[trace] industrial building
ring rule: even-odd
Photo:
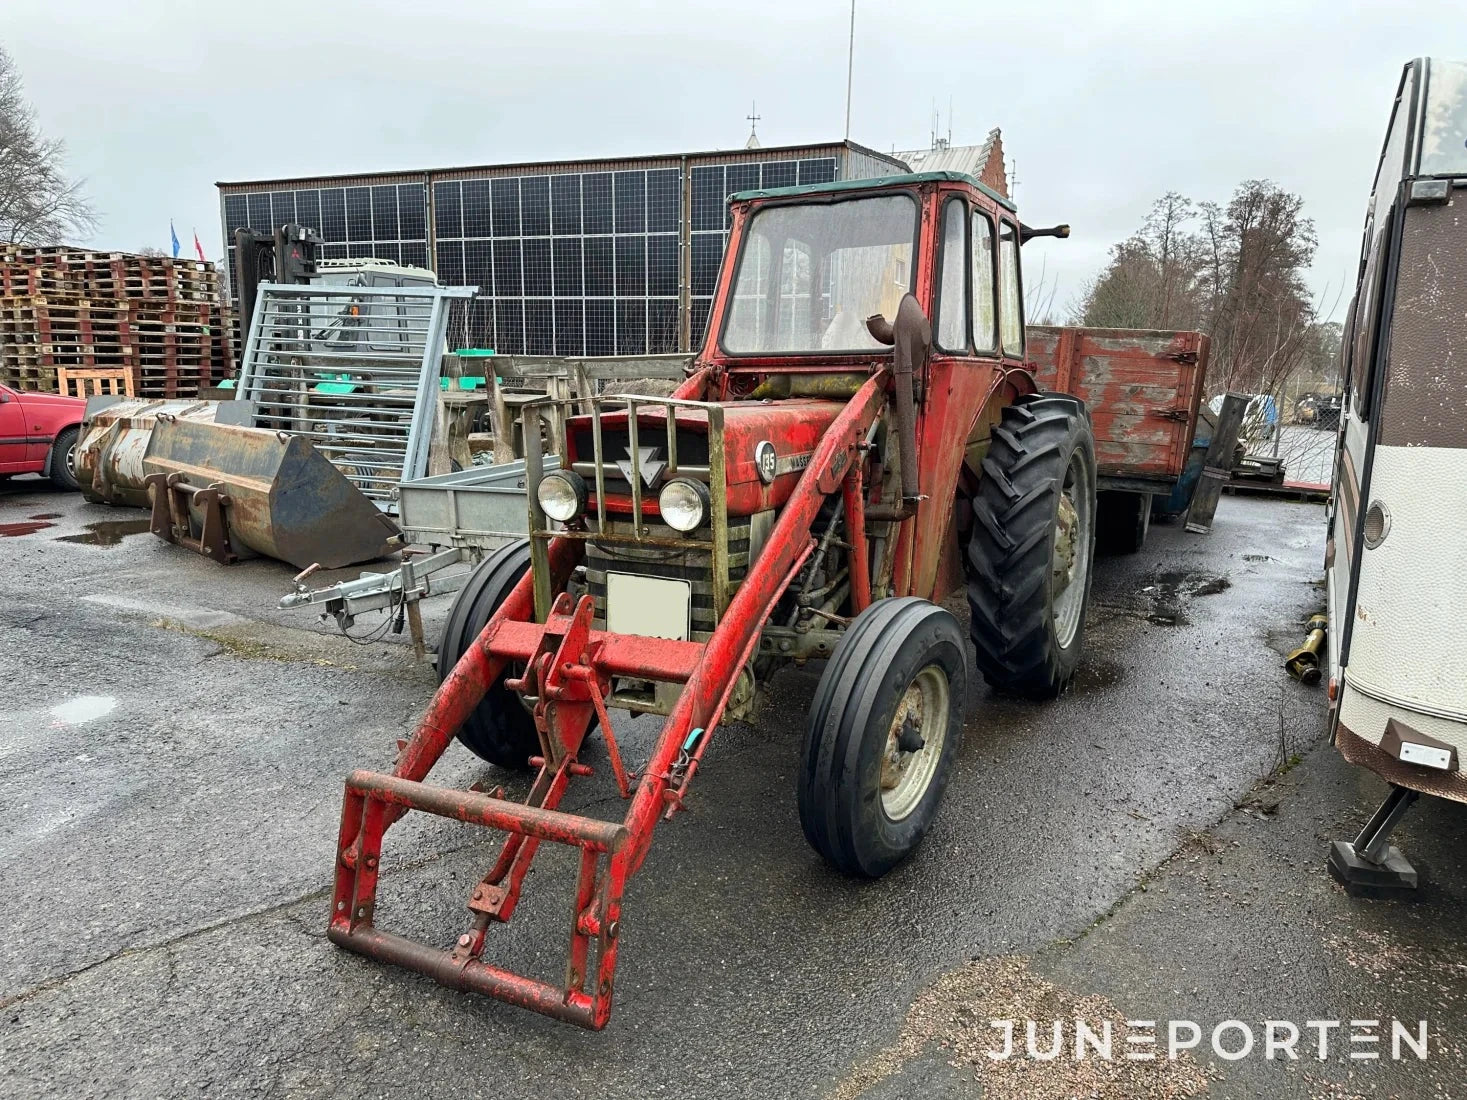
[[[325,258],[370,257],[433,269],[442,283],[478,285],[481,296],[455,315],[450,333],[452,346],[490,347],[504,354],[625,355],[691,350],[702,338],[728,233],[727,196],[742,190],[875,177],[907,171],[918,154],[884,154],[851,142],[762,148],[753,138],[745,149],[601,160],[509,164],[380,174],[219,183],[222,229],[233,271],[233,233],[240,226],[267,231],[291,221],[319,230]],[[982,146],[950,147],[936,139],[945,168],[964,170],[1003,190],[1002,144],[995,129]]]

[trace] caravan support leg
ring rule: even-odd
[[[1352,896],[1385,897],[1409,895],[1419,886],[1419,874],[1395,846],[1388,844],[1389,836],[1419,795],[1417,791],[1395,785],[1353,842],[1333,841],[1327,863],[1330,873]]]

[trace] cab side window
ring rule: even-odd
[[[937,309],[937,346],[942,350],[960,352],[968,350],[968,338],[966,269],[968,265],[966,243],[967,204],[961,198],[947,201],[944,209]]]
[[[972,217],[972,303],[974,347],[980,353],[992,353],[998,348],[994,242],[991,222],[981,210],[974,210]]]
[[[1014,224],[1005,220],[1001,225],[1000,238],[1000,281],[1001,299],[1000,320],[1002,348],[1005,355],[1020,358],[1024,355],[1024,325],[1022,311],[1022,301],[1018,234]]]

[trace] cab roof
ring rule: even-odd
[[[1018,211],[1014,203],[977,179],[967,174],[953,171],[933,171],[868,178],[851,179],[825,183],[741,191],[730,196],[729,201],[793,197],[936,182],[955,182],[968,184],[1011,212]]]

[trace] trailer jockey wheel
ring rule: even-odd
[[[875,878],[883,875],[917,847],[936,815],[962,732],[963,708],[967,693],[967,663],[961,628],[949,612],[919,597],[879,600],[857,617],[839,641],[821,679],[811,707],[797,794],[802,826],[809,843],[839,871]]]
[[[500,548],[481,562],[456,597],[444,626],[437,654],[437,672],[442,683],[480,633],[495,610],[506,599],[530,566],[530,544],[526,538]],[[482,759],[505,768],[527,769],[529,758],[539,752],[539,743],[533,717],[515,694],[503,685],[510,674],[518,675],[520,670],[506,670],[488,691],[457,733],[458,740]]]
[[[1001,423],[995,428],[972,505],[974,519],[966,555],[971,631],[979,670],[994,689],[1033,699],[1055,698],[1069,685],[1079,661],[1095,544],[1096,470],[1093,434],[1084,404],[1064,394],[1042,393],[1024,396],[1003,410]]]

